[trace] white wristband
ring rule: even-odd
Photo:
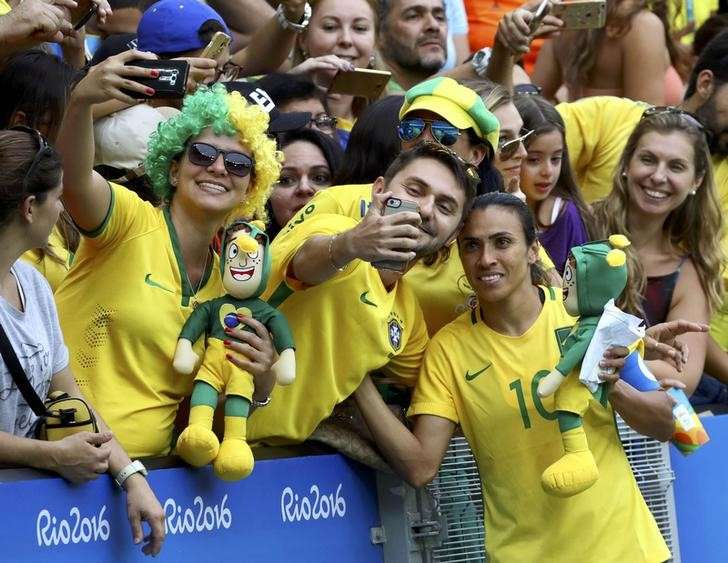
[[[148,472],[140,460],[134,460],[118,472],[114,478],[117,485],[121,488],[126,480],[132,475],[136,473],[140,473],[146,477]]]

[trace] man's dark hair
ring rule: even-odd
[[[420,143],[410,150],[401,152],[387,169],[384,175],[385,186],[389,184],[394,176],[414,161],[423,158],[429,158],[437,161],[450,170],[455,177],[458,185],[464,191],[466,198],[463,214],[467,211],[476,193],[476,187],[479,180],[476,168],[464,160],[451,150],[439,144],[425,141]]]
[[[377,16],[380,23],[380,30],[385,30],[387,18],[391,10],[392,6],[392,0],[378,0],[379,7]]]
[[[695,31],[692,46],[692,54],[698,58],[706,46],[712,39],[722,31],[728,28],[728,14],[724,13],[719,13],[712,16],[703,22],[703,24]]]
[[[695,93],[698,74],[705,70],[710,70],[713,74],[716,87],[728,82],[728,30],[725,30],[713,38],[703,50],[695,65],[691,74],[685,96],[686,99],[690,97]]]
[[[325,100],[325,95],[316,86],[311,79],[305,76],[285,73],[270,73],[257,81],[256,85],[266,91],[277,106],[283,106],[290,102],[308,100],[313,98],[321,100],[328,112],[328,107]]]

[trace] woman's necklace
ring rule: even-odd
[[[192,308],[195,309],[199,304],[196,298],[197,294],[201,287],[206,273],[209,261],[210,255],[210,250],[208,246],[206,254],[204,265],[198,282],[194,288],[192,284],[187,268],[185,268],[185,276],[189,286],[192,293],[190,301]]]

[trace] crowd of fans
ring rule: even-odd
[[[172,363],[181,328],[197,304],[224,294],[220,262],[220,232],[235,219],[265,220],[273,258],[264,298],[287,317],[296,344],[297,378],[289,387],[276,386],[271,369],[277,354],[265,325],[243,316],[243,328],[226,328],[227,361],[253,375],[254,391],[244,400],[249,441],[256,446],[298,443],[321,435],[321,426],[346,419],[402,477],[417,486],[433,480],[454,432],[461,428],[478,463],[486,505],[487,550],[491,561],[584,560],[665,562],[669,552],[637,488],[613,422],[615,411],[639,433],[665,441],[672,433],[672,403],[664,391],[639,393],[618,378],[628,350],[608,349],[599,365],[610,403],[595,407],[583,422],[602,477],[594,486],[566,501],[540,490],[539,475],[563,450],[552,399],[537,397],[538,379],[557,365],[561,332],[575,323],[563,307],[560,277],[572,247],[620,233],[630,238],[628,286],[619,302],[621,308],[646,320],[645,362],[664,387],[683,387],[697,407],[728,408],[728,308],[723,305],[728,234],[722,220],[728,208],[728,19],[717,3],[606,0],[606,25],[601,29],[569,30],[554,14],[531,26],[540,1],[386,0],[0,0],[0,321],[33,387],[42,398],[56,389],[89,399],[102,427],[50,443],[36,439],[37,419],[0,361],[0,463],[51,470],[74,482],[123,474],[133,538],[149,554],[158,554],[164,539],[164,514],[136,459],[169,455],[184,421],[194,379],[175,373]],[[386,88],[377,99],[329,91],[334,77],[358,68],[390,72]],[[181,60],[189,66],[183,98],[160,97],[151,85],[163,75],[154,61]],[[414,203],[417,211],[384,213],[392,197]],[[222,37],[230,40],[212,54],[207,48]]]

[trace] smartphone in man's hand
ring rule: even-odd
[[[382,215],[391,215],[403,212],[411,212],[419,214],[419,207],[417,203],[407,200],[403,200],[395,197],[391,197],[385,202],[385,206]],[[400,262],[389,260],[383,260],[381,261],[373,262],[372,265],[378,269],[385,269],[400,272],[404,272],[409,262]]]

